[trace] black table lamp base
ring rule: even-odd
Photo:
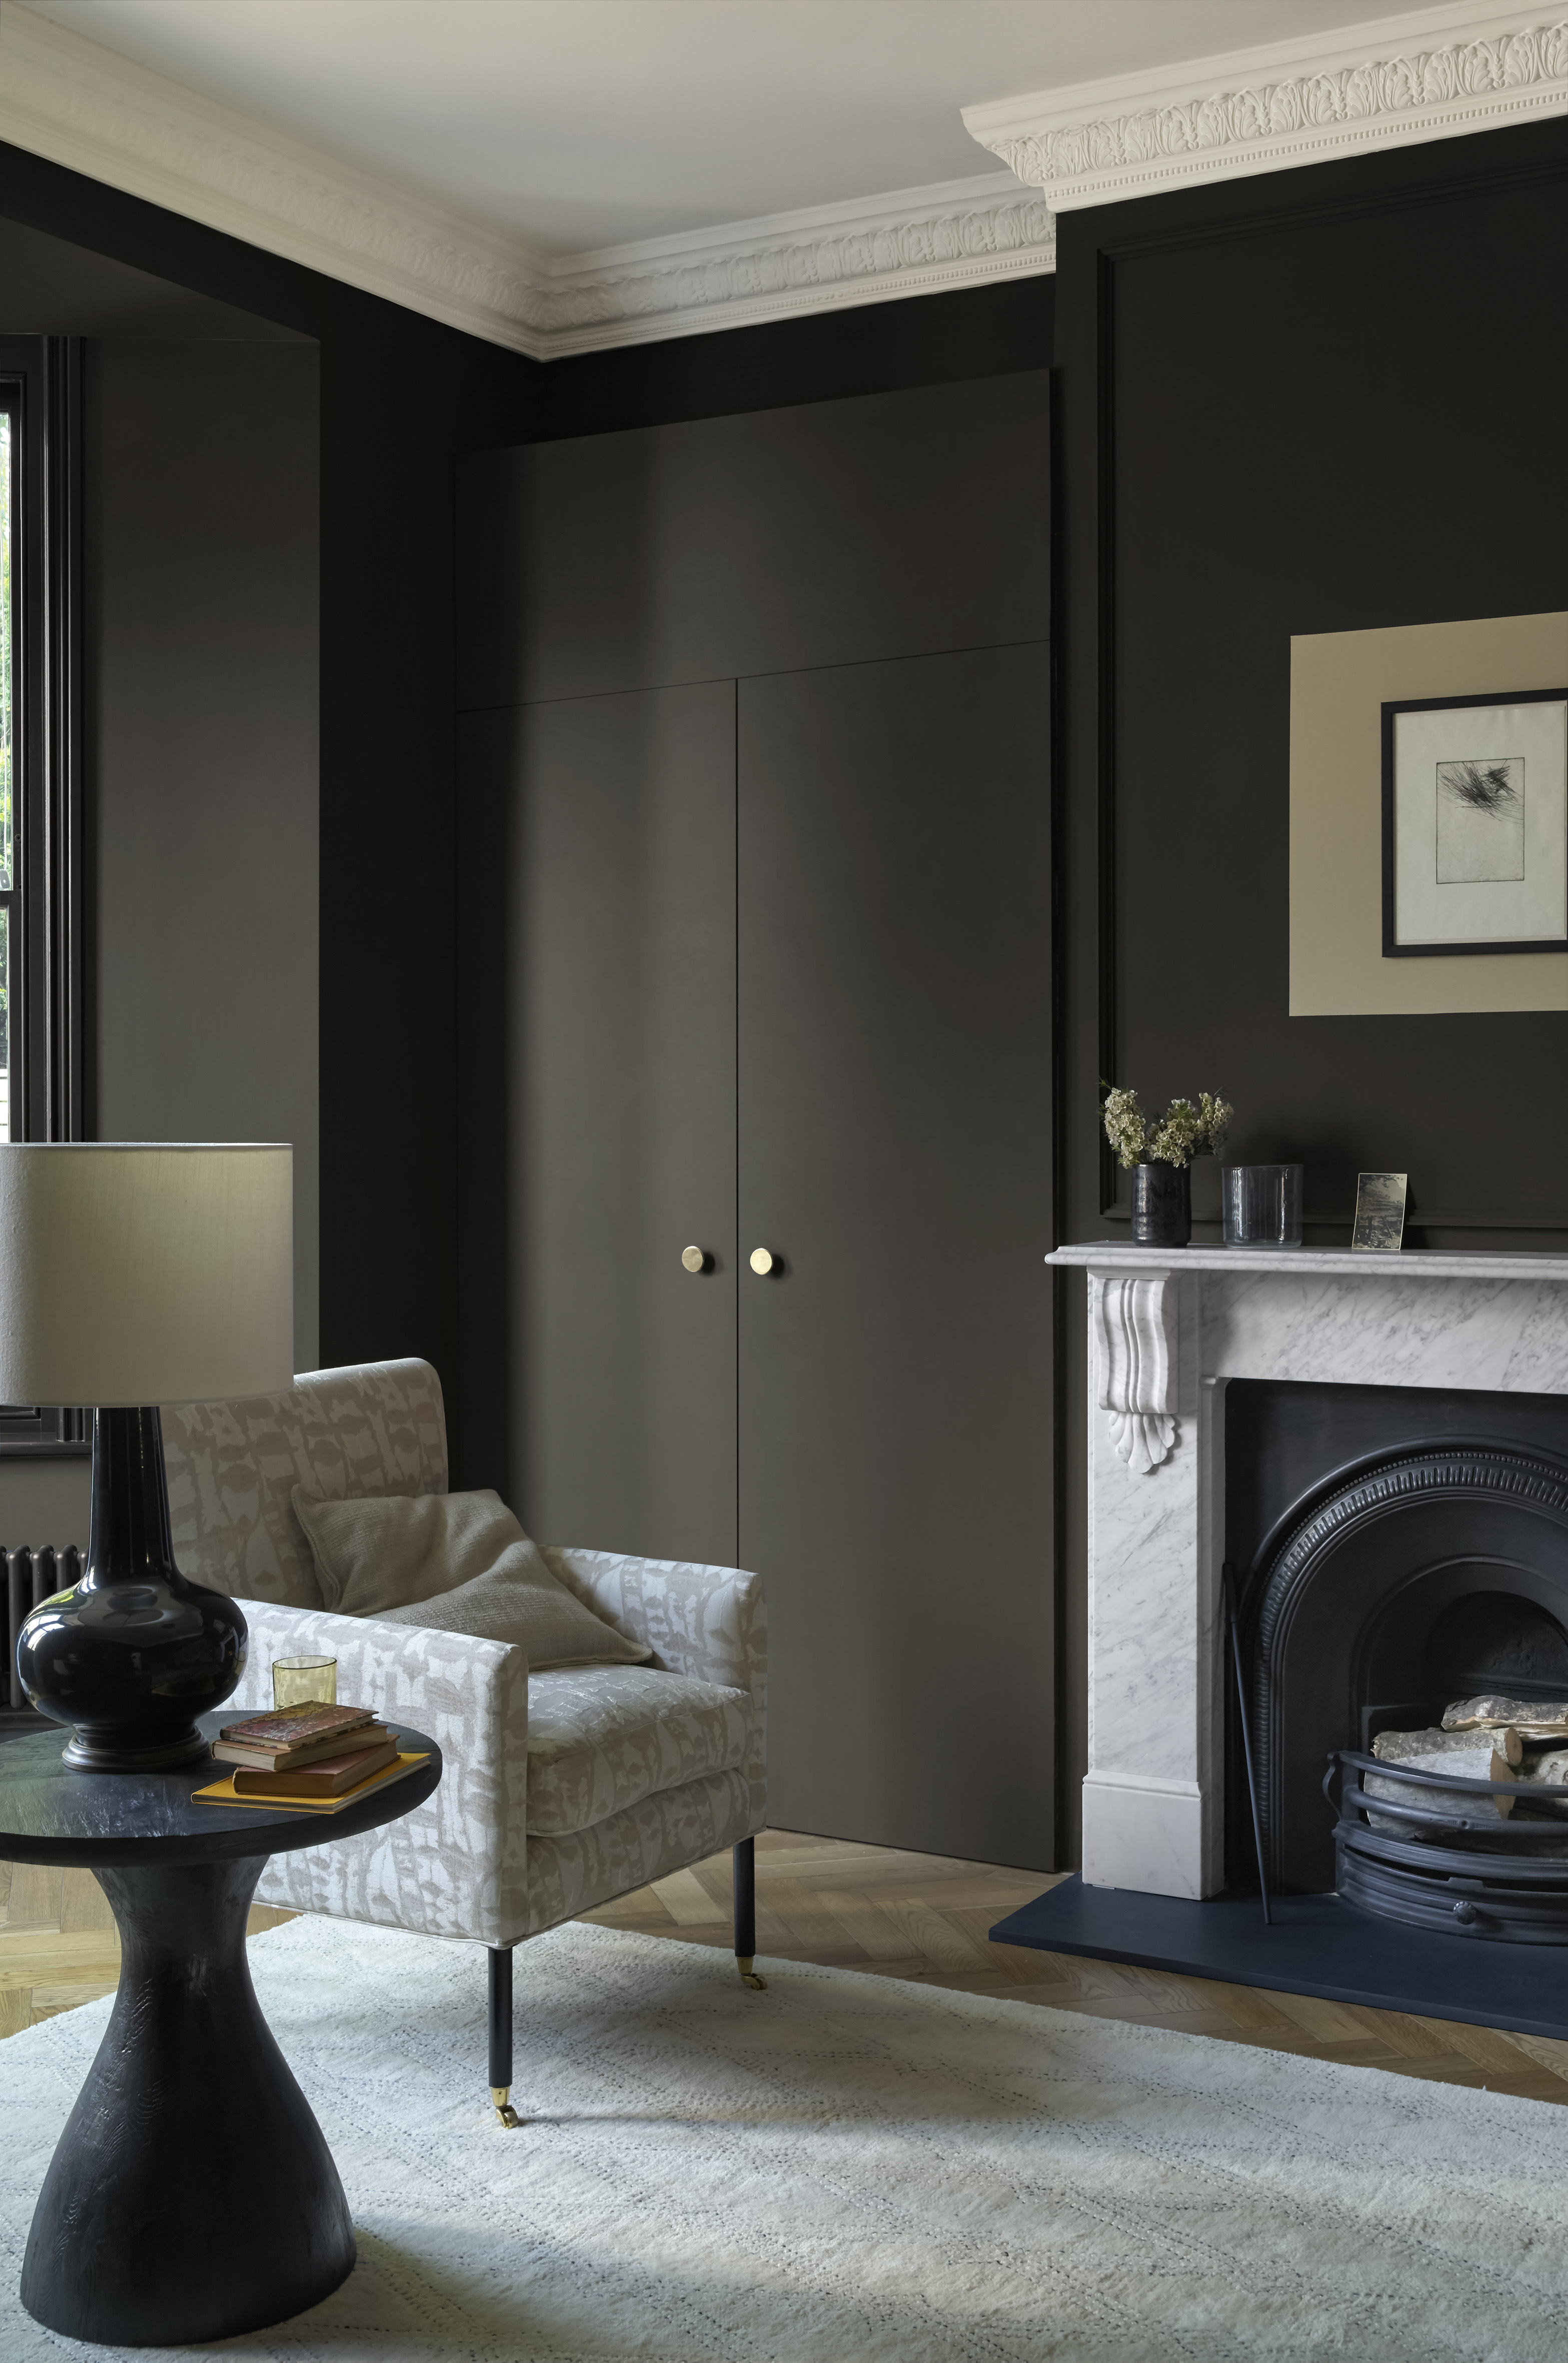
[[[159,1408],[154,1406],[94,1410],[88,1567],[76,1587],[39,1605],[21,1627],[16,1654],[19,1678],[30,1703],[52,1720],[75,1726],[64,1756],[77,1769],[119,1772],[169,1769],[204,1757],[209,1743],[195,1728],[194,1716],[220,1704],[238,1684],[248,1647],[246,1619],[232,1599],[182,1577],[173,1559]]]
[[[193,1726],[189,1732],[170,1740],[149,1746],[138,1746],[134,1726],[108,1724],[96,1730],[75,1728],[62,1753],[64,1760],[77,1769],[119,1772],[145,1772],[177,1769],[210,1755],[210,1746]],[[44,1713],[51,1712],[41,1701],[34,1701]]]

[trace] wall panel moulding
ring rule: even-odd
[[[1518,124],[1568,111],[1568,17],[1527,16],[1521,8],[1481,12],[1463,5],[1433,8],[1149,72],[966,107],[966,128],[1020,178],[1044,192],[1055,212]]]
[[[586,254],[543,258],[490,227],[444,210],[171,82],[9,1],[0,9],[0,139],[316,271],[537,360],[1049,272],[1055,268],[1055,221],[1047,202],[1005,170]]]

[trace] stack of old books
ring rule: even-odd
[[[397,1735],[379,1721],[372,1711],[344,1704],[328,1705],[311,1703],[259,1714],[224,1727],[211,1750],[217,1762],[234,1768],[229,1777],[197,1794],[213,1802],[288,1804],[330,1813],[344,1808],[370,1787],[380,1787],[425,1759],[401,1754]]]

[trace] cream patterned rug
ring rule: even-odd
[[[287,2326],[201,2352],[339,2363],[1170,2363],[1264,2357],[1354,2363],[1548,2363],[1568,2351],[1568,2110],[846,1971],[770,1962],[767,1994],[745,1992],[723,1953],[573,1925],[536,1941],[517,1956],[518,2103],[531,2122],[509,2134],[489,2117],[484,2089],[483,1956],[478,1949],[307,1917],[251,1941],[252,1969],[264,2009],[330,2140],[355,2213],[360,2264],[334,2299]],[[107,2017],[106,2000],[58,2017],[0,2046],[0,2356],[8,2363],[149,2354],[64,2341],[29,2321],[14,2297],[34,2194]]]

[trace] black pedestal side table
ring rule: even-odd
[[[410,1812],[432,1792],[442,1772],[435,1743],[399,1725],[403,1749],[428,1752],[429,1763],[329,1817],[284,1808],[220,1807],[193,1798],[226,1769],[209,1762],[153,1775],[75,1771],[61,1761],[62,1730],[11,1740],[0,1748],[0,1859],[92,1869],[110,1902],[123,1941],[120,1985],[103,2042],[58,2145],[34,2213],[19,2291],[28,2312],[51,2329],[81,2340],[155,2346],[197,2344],[272,2325],[318,2303],[347,2278],[356,2256],[347,2200],[326,2141],[257,2003],[245,1953],[248,1910],[267,1857],[354,1836]],[[209,1738],[233,1712],[200,1718]]]

